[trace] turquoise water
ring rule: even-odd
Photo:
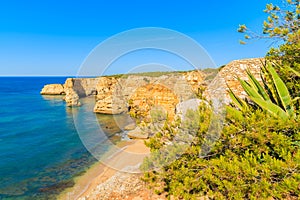
[[[85,171],[87,167],[97,161],[85,148],[80,139],[74,126],[73,113],[90,112],[92,106],[85,102],[84,106],[74,109],[66,107],[62,100],[62,96],[41,96],[39,93],[43,85],[51,83],[64,83],[65,77],[27,77],[25,78],[15,77],[0,78],[0,199],[54,199],[57,194],[67,187],[71,187],[74,183],[73,178]],[[122,131],[114,121],[113,117],[108,115],[96,115],[100,125],[104,128],[106,135],[114,141],[121,140],[115,133]],[[127,119],[127,116],[119,116],[124,123]],[[102,141],[103,151],[107,148]],[[92,131],[87,134],[94,134]]]

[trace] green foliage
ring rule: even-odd
[[[279,45],[279,47],[272,47],[267,53],[266,58],[271,61],[277,63],[274,67],[281,78],[286,85],[293,99],[300,96],[300,28],[300,4],[299,0],[286,0],[286,4],[282,9],[278,6],[271,4],[267,4],[266,9],[263,11],[269,15],[263,25],[263,35],[257,34],[253,32],[244,25],[240,25],[237,32],[246,33],[245,39],[262,38],[266,38],[275,39],[275,41],[283,41],[283,44]],[[298,101],[295,105],[299,111],[300,102]],[[242,42],[244,44],[246,43]]]
[[[263,66],[262,84],[254,78],[250,71],[247,71],[249,81],[240,80],[241,85],[250,97],[251,101],[239,99],[231,90],[230,95],[237,108],[228,105],[224,128],[216,141],[210,147],[209,151],[205,148],[207,143],[207,133],[214,118],[210,109],[203,103],[199,108],[199,112],[188,112],[187,119],[179,124],[168,123],[147,143],[153,154],[145,160],[142,169],[146,171],[143,179],[158,193],[165,193],[178,199],[199,199],[205,197],[211,199],[300,199],[300,119],[298,106],[293,108],[293,104],[296,100],[292,100],[287,87],[275,70],[272,64]],[[194,140],[179,140],[192,142],[184,143],[173,142],[180,138],[188,138],[192,135]]]
[[[204,157],[199,156],[202,150],[201,148],[205,131],[202,130],[202,134],[198,134],[198,140],[187,148],[184,153],[177,159],[160,169],[146,172],[144,178],[158,193],[162,193],[167,192],[168,195],[172,195],[179,199],[198,199],[205,196],[214,199],[265,199],[272,198],[276,199],[291,198],[300,198],[300,168],[299,164],[300,158],[299,144],[300,140],[299,119],[289,119],[284,122],[276,118],[271,117],[263,111],[250,109],[241,113],[245,116],[241,118],[233,113],[227,112],[226,125],[219,140],[215,144],[210,153]],[[161,141],[164,136],[160,133],[160,137],[152,138],[153,141],[162,145],[155,146],[160,148],[164,145]],[[207,130],[210,118],[206,118],[199,123]],[[148,166],[151,160],[147,160]]]
[[[275,117],[280,118],[284,120],[294,117],[294,107],[292,103],[292,100],[287,87],[278,75],[275,70],[270,63],[266,63],[263,68],[264,75],[263,73],[262,78],[263,86],[259,83],[249,70],[246,71],[248,75],[249,81],[239,79],[239,81],[251,100],[258,106],[262,109],[266,111]],[[248,102],[238,98],[230,89],[229,93],[232,99],[234,104],[241,110],[249,110]]]
[[[209,107],[206,103],[202,102],[199,109],[193,110],[187,110],[184,120],[177,118],[173,121],[166,120],[163,127],[152,137],[145,143],[150,149],[152,153],[150,157],[145,160],[141,168],[145,171],[153,169],[158,169],[167,165],[178,158],[183,153],[188,149],[191,144],[199,144],[199,139],[203,140],[203,136],[208,128],[209,124],[203,122],[209,121],[211,115],[211,111]]]
[[[158,193],[165,193],[169,196],[173,196],[177,199],[199,199],[205,197],[211,199],[300,199],[300,128],[299,97],[300,85],[299,76],[300,72],[299,63],[299,0],[287,0],[288,6],[287,10],[283,10],[277,6],[268,3],[265,12],[270,15],[264,25],[263,33],[269,37],[283,39],[284,43],[277,49],[271,49],[267,58],[272,60],[276,64],[263,66],[262,83],[261,85],[248,70],[249,81],[240,80],[241,84],[248,95],[251,101],[239,99],[231,90],[230,95],[236,107],[228,105],[225,123],[219,139],[212,145],[209,152],[204,148],[207,141],[207,133],[214,118],[210,109],[202,103],[198,113],[188,113],[187,122],[166,122],[164,127],[147,143],[153,154],[144,161],[143,168],[145,172],[144,179]],[[248,28],[244,25],[240,25],[238,32],[249,32]],[[249,40],[253,35],[249,34],[244,37]],[[181,138],[189,138],[190,134],[194,137],[191,140]],[[177,138],[184,142],[178,143]]]
[[[287,0],[285,5],[283,9],[278,6],[271,3],[266,5],[266,10],[265,8],[264,12],[269,15],[263,24],[263,35],[267,35],[267,38],[282,39],[286,42],[292,38],[289,36],[297,32],[298,32],[300,24],[300,11],[299,0]],[[241,33],[245,33],[245,40],[256,38],[264,38],[264,36],[258,34],[253,32],[244,24],[243,24],[236,30]]]

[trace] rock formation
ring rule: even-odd
[[[228,95],[228,87],[231,88],[236,95],[242,98],[247,97],[236,77],[247,80],[247,76],[245,71],[247,68],[253,73],[256,78],[260,80],[260,69],[262,65],[262,59],[257,58],[255,59],[246,59],[233,61],[221,69],[215,78],[207,85],[205,74],[201,71],[196,71],[169,73],[157,77],[153,76],[139,75],[127,75],[123,77],[113,77],[113,76],[94,78],[68,78],[64,85],[58,84],[47,85],[42,89],[41,94],[65,94],[65,100],[68,106],[80,106],[80,98],[93,95],[96,101],[93,112],[107,114],[118,114],[129,111],[138,115],[147,116],[152,106],[161,106],[168,114],[171,119],[175,114],[175,109],[177,104],[197,97],[204,87],[205,91],[203,95],[209,100],[222,99],[220,100],[227,104],[231,101]]]
[[[64,99],[66,102],[67,106],[80,106],[79,97],[79,96],[74,89],[74,83],[72,78],[68,78],[65,83],[64,86],[66,97],[65,95]]]
[[[128,133],[127,134],[130,139],[146,139],[150,136],[149,135],[147,132],[143,131],[138,127],[137,126],[134,130],[128,131]]]
[[[66,102],[67,106],[80,106],[81,104],[79,100],[80,98],[85,97],[92,95],[96,95],[97,94],[96,87],[98,80],[98,78],[68,78],[65,82],[64,87],[64,91],[66,95],[64,99]]]
[[[98,113],[115,114],[126,112],[131,109],[134,112],[138,112],[144,110],[146,114],[152,105],[163,105],[173,116],[176,103],[195,97],[199,86],[203,84],[203,80],[204,74],[199,71],[192,71],[190,72],[169,74],[157,77],[134,75],[130,75],[127,77],[114,78],[116,77],[100,77],[97,86],[97,91],[96,102],[94,112]]]
[[[94,112],[98,113],[107,114],[119,114],[127,111],[128,110],[127,105],[124,99],[117,93],[119,93],[121,89],[119,84],[118,83],[118,79],[114,77],[100,77],[97,84],[96,89],[97,94],[96,97],[96,103],[94,108]]]
[[[137,89],[132,95],[129,100],[130,112],[135,114],[133,115],[138,116],[146,116],[150,113],[149,112],[153,106],[160,106],[168,115],[170,119],[174,119],[173,118],[175,114],[175,108],[179,100],[176,94],[170,89],[162,85],[158,84],[148,84],[138,88]]]
[[[45,95],[60,95],[65,94],[63,85],[61,84],[47,84],[49,85],[45,85],[41,91],[40,94]]]
[[[231,100],[228,93],[229,87],[239,98],[244,98],[248,95],[244,91],[237,78],[239,77],[243,80],[248,80],[248,77],[246,73],[246,69],[249,69],[256,79],[261,81],[260,72],[264,59],[260,58],[253,58],[251,59],[236,60],[231,62],[222,68],[220,70],[216,77],[212,81],[208,86],[204,94],[208,99],[212,99],[221,98],[223,99],[223,103],[228,104]]]

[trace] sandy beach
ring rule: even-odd
[[[61,194],[58,198],[60,200],[78,199],[79,200],[118,199],[132,199],[136,200],[141,199],[163,199],[163,198],[154,194],[148,189],[144,182],[140,179],[142,175],[139,170],[139,166],[145,156],[147,156],[150,152],[148,148],[144,144],[144,140],[133,140],[126,142],[120,143],[119,147],[119,151],[112,154],[110,152],[107,157],[92,166],[81,176],[75,179],[75,185],[71,188],[69,188]]]

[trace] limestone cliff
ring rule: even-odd
[[[246,73],[246,69],[249,69],[256,79],[261,80],[260,74],[260,70],[265,59],[259,58],[251,58],[253,59],[248,59],[236,60],[231,62],[222,68],[220,70],[216,77],[212,81],[208,86],[204,94],[209,99],[223,97],[224,103],[228,104],[231,100],[228,93],[229,87],[239,98],[244,98],[248,95],[244,91],[237,78],[238,77],[244,80],[248,80],[248,77]]]
[[[228,87],[231,88],[236,95],[242,98],[247,97],[236,77],[247,80],[247,76],[245,71],[247,68],[253,73],[256,78],[260,80],[260,69],[262,65],[262,59],[257,58],[255,59],[246,59],[233,61],[221,68],[216,77],[211,81],[206,81],[207,78],[205,73],[201,71],[196,71],[167,73],[159,76],[151,76],[135,74],[122,76],[111,76],[95,78],[68,78],[64,85],[56,84],[46,85],[40,94],[65,94],[64,99],[68,106],[80,106],[80,98],[93,95],[96,101],[94,108],[94,112],[108,114],[118,114],[129,111],[138,115],[147,115],[153,106],[161,106],[167,112],[170,117],[174,116],[176,105],[187,100],[192,99],[198,96],[200,92],[204,89],[204,96],[211,100],[215,98],[223,98],[223,101],[228,104],[230,101],[228,94]]]
[[[117,96],[118,91],[120,90],[118,86],[118,79],[114,77],[100,77],[97,84],[96,89],[97,94],[96,97],[96,101],[94,109],[94,112],[98,113],[109,114],[119,114],[123,112],[127,111],[126,104],[127,103]]]
[[[41,91],[40,94],[45,95],[60,95],[65,94],[63,85],[61,84],[47,84],[49,85],[45,85]]]
[[[135,113],[139,115],[147,115],[152,106],[162,106],[171,117],[175,115],[175,108],[177,103],[195,97],[198,90],[199,86],[203,84],[204,74],[199,71],[191,71],[191,72],[168,74],[156,77],[136,75],[131,75],[117,78],[113,77],[100,77],[97,86],[97,91],[96,102],[94,112],[110,114],[118,114],[124,112],[130,111],[131,113]]]
[[[81,104],[79,100],[79,98],[97,94],[96,87],[98,80],[98,78],[68,78],[65,83],[64,86],[64,90],[66,95],[64,99],[66,102],[67,106],[80,106]]]

